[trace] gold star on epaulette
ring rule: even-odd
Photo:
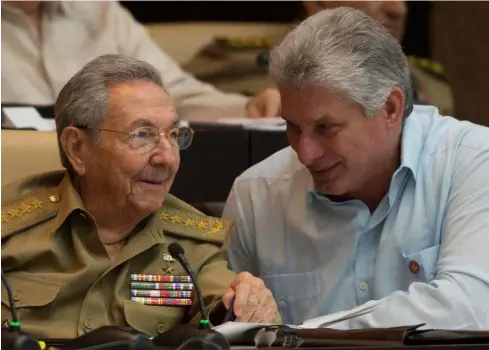
[[[207,227],[207,223],[203,221],[201,221],[197,224],[197,228],[202,229],[206,229]]]
[[[30,205],[24,203],[24,204],[21,205],[21,210],[20,208],[21,214],[26,214],[30,212],[32,208]]]
[[[174,224],[178,224],[182,222],[182,219],[179,217],[175,215],[170,218],[172,223]]]
[[[33,200],[31,203],[32,207],[37,209],[38,208],[43,208],[43,202],[39,200],[35,199],[37,200]]]
[[[194,220],[188,219],[184,222],[184,226],[187,227],[194,227],[196,223],[195,222]]]
[[[6,213],[8,214],[10,218],[12,218],[16,217],[16,218],[20,217],[20,210],[16,209],[11,209]]]
[[[165,220],[169,220],[170,216],[169,214],[165,213],[161,213],[160,216],[161,219],[167,221]]]

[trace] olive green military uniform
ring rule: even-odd
[[[177,242],[184,248],[188,261],[196,272],[206,305],[224,307],[219,302],[223,292],[236,275],[228,270],[221,248],[224,239],[231,227],[231,222],[206,216],[171,195],[167,196],[161,209],[146,220],[131,234],[117,261],[111,261],[98,237],[93,218],[83,207],[82,201],[66,173],[61,171],[42,174],[2,188],[2,267],[11,286],[19,317],[23,330],[39,337],[74,338],[103,325],[129,326],[148,335],[155,336],[183,322],[196,322],[200,319],[196,297],[192,306],[172,306],[146,305],[131,300],[130,281],[131,274],[187,275],[178,262],[168,261],[167,248],[171,242]],[[10,321],[9,303],[5,288],[2,288],[2,325]]]
[[[211,84],[224,91],[249,95],[254,95],[267,88],[276,86],[267,73],[266,62],[266,55],[270,49],[278,43],[281,38],[217,38],[197,54],[192,61],[184,65],[184,69],[199,79]],[[417,92],[419,102],[428,103],[438,107],[442,115],[453,115],[453,106],[451,90],[446,78],[443,67],[438,63],[427,59],[409,56],[408,60],[410,67],[414,86]]]

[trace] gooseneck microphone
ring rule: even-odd
[[[12,320],[8,329],[2,329],[1,340],[2,347],[8,350],[40,350],[45,348],[45,343],[37,340],[33,337],[25,333],[21,332],[20,324],[17,317],[17,312],[12,291],[2,269],[1,270],[1,279],[6,289],[9,301]]]
[[[10,286],[4,275],[3,270],[2,268],[1,270],[1,279],[6,289],[9,301],[12,320],[9,326],[10,331],[20,331],[20,323],[18,322],[17,313],[13,296]]]
[[[200,309],[201,319],[198,327],[192,324],[182,324],[174,327],[154,338],[153,343],[158,347],[185,349],[202,350],[216,350],[230,349],[231,347],[227,339],[220,333],[211,329],[209,320],[205,312],[205,305],[202,296],[201,289],[195,274],[192,268],[186,259],[184,250],[179,243],[171,243],[168,247],[168,251],[171,256],[181,264],[190,277],[194,285],[198,300]]]
[[[199,325],[199,329],[210,329],[210,323],[205,311],[205,306],[199,284],[192,268],[185,257],[185,253],[183,247],[179,244],[173,241],[168,247],[168,251],[171,256],[178,261],[189,275],[194,285],[197,295],[201,315],[201,319]]]

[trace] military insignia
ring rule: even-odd
[[[192,298],[194,285],[191,281],[190,276],[175,276],[152,274],[131,274],[130,290],[131,300],[135,301],[142,304],[151,305],[178,306],[187,306],[192,305]]]
[[[9,328],[9,323],[8,319],[5,319],[2,324],[2,328]]]
[[[46,199],[52,197],[60,198],[57,196],[52,194],[53,189],[42,189],[44,190],[33,191],[22,196],[9,203],[2,206],[2,213],[1,217],[2,225],[1,230],[2,238],[6,238],[26,228],[54,217],[58,214],[58,202],[51,200]]]
[[[222,243],[233,224],[229,221],[218,218],[188,212],[174,208],[165,208],[165,206],[159,214],[159,218],[164,222],[162,227],[166,234],[173,234],[182,236],[191,237],[198,240],[209,241],[220,244]]]
[[[163,271],[165,275],[169,275],[173,274],[174,267],[173,269],[172,264],[176,261],[170,254],[166,253],[165,253],[163,257],[164,262],[165,260],[166,267],[162,268]]]

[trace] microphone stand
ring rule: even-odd
[[[210,329],[210,323],[205,313],[205,305],[202,296],[200,286],[192,268],[185,257],[183,248],[176,242],[169,244],[168,251],[172,257],[178,261],[189,275],[194,285],[197,295],[201,316],[202,317],[198,327],[191,324],[185,324],[176,326],[153,339],[153,343],[157,346],[168,347],[182,347],[183,350],[187,347],[193,349],[213,350],[230,349],[231,347],[227,339],[220,333]],[[199,343],[200,346],[195,345]]]

